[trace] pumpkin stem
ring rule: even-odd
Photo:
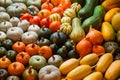
[[[53,38],[53,43],[56,44],[56,38]]]
[[[55,59],[54,55],[53,54],[52,57],[54,61]]]
[[[41,37],[42,43],[44,41],[44,37]]]
[[[93,69],[97,66],[95,65],[90,68]]]
[[[89,30],[93,29],[92,28],[92,25],[91,24]]]
[[[113,54],[115,51],[115,49],[114,49],[109,53]]]
[[[62,48],[65,52],[66,49],[66,46],[62,46]]]
[[[15,69],[17,65],[15,64],[17,63],[13,63],[13,66]]]
[[[19,55],[23,58],[25,56],[22,54]]]
[[[30,74],[32,71],[32,66],[29,66],[28,71]]]
[[[60,39],[60,30],[57,30],[58,40]]]
[[[6,57],[7,56],[3,56],[2,61],[5,61]]]
[[[32,48],[36,47],[35,46],[34,42],[32,45]]]
[[[20,45],[20,42],[18,40],[18,45]]]

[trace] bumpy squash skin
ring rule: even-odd
[[[67,74],[68,73],[79,65],[79,59],[72,58],[68,60],[67,60],[60,65],[59,70],[60,70],[62,74]]]
[[[66,77],[67,78],[74,80],[81,80],[82,79],[91,73],[91,67],[88,65],[81,65],[77,67],[68,73]]]
[[[103,76],[101,72],[94,72],[88,75],[88,76],[83,79],[84,80],[103,80]]]
[[[113,57],[111,53],[107,53],[103,55],[102,55],[96,65],[95,69],[96,71],[100,71],[100,72],[104,73],[112,62],[113,61]]]
[[[105,74],[105,78],[108,80],[116,80],[120,75],[120,60],[116,60],[113,62],[112,63],[107,70]]]
[[[93,53],[94,54],[89,54],[85,56],[80,60],[80,64],[85,65],[85,64],[88,65],[92,66],[96,64],[99,59],[98,55]]]
[[[87,33],[91,24],[93,27],[93,28],[98,29],[100,29],[102,22],[102,20],[105,14],[105,10],[104,7],[100,6],[102,5],[97,5],[94,10],[93,16],[89,16],[91,17],[85,19],[82,24],[82,27]]]
[[[93,14],[94,7],[98,4],[98,0],[85,0],[86,3],[85,4],[82,9],[79,10],[78,15],[79,17],[83,19],[87,18]]]

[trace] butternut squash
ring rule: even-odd
[[[116,60],[113,62],[112,63],[108,68],[105,74],[105,78],[108,80],[116,80],[120,75],[120,60]]]
[[[64,62],[60,65],[59,70],[60,70],[62,74],[67,74],[68,73],[72,70],[78,66],[79,66],[79,59],[72,58],[70,59],[69,59]]]

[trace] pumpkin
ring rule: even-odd
[[[60,21],[54,21],[49,24],[49,29],[53,32],[57,32],[55,31],[59,30],[61,22],[60,24]]]
[[[22,21],[19,21],[17,26],[21,28],[22,28],[22,29],[24,32],[28,30],[27,29],[30,25],[29,21],[25,20],[20,20]]]
[[[44,46],[40,47],[38,51],[38,55],[43,56],[47,59],[51,57],[53,53],[52,54],[52,50],[51,47],[47,46]]]
[[[0,31],[0,40],[1,42],[5,40],[7,37],[7,35],[2,31]]]
[[[25,48],[25,50],[29,55],[33,56],[31,55],[35,55],[38,54],[39,46],[37,44],[31,43],[32,44],[28,44]]]
[[[10,19],[10,23],[11,22],[13,27],[17,26],[20,21],[18,17],[13,17]]]
[[[54,7],[52,3],[51,4],[50,0],[48,0],[41,5],[41,10],[44,9],[50,10]]]
[[[20,62],[25,65],[27,64],[30,58],[30,55],[26,52],[19,52],[16,56],[16,61],[19,62]]]
[[[14,75],[19,76],[22,74],[25,69],[25,67],[22,63],[18,62],[15,62],[11,63],[8,67],[8,71],[10,75]]]
[[[5,8],[13,3],[12,0],[1,0],[0,2],[0,6],[6,7]]]
[[[6,9],[4,7],[0,6],[0,12],[6,12]]]
[[[55,7],[51,10],[52,15],[53,13],[57,13],[62,16],[64,11],[63,8],[57,6]]]
[[[5,56],[2,56],[4,57],[0,58],[0,68],[2,68],[7,69],[8,67],[11,63],[10,59]]]
[[[23,30],[21,28],[17,27],[12,27],[10,28],[9,28],[6,34],[7,34],[7,38],[14,40],[12,41],[16,41],[20,40],[23,33]]]
[[[34,16],[38,14],[37,13],[39,12],[39,10],[36,6],[32,5],[30,5],[29,7],[28,5],[27,11],[28,13]]]
[[[12,49],[16,51],[17,52],[21,52],[25,50],[25,44],[23,42],[19,41],[15,42],[12,46]]]
[[[60,31],[66,34],[67,35],[69,35],[72,31],[72,26],[68,23],[64,23],[60,25]]]
[[[12,16],[20,17],[22,15],[20,14],[26,12],[27,8],[27,6],[23,3],[14,3],[12,4],[6,8],[7,13],[11,16],[14,17]]]
[[[11,20],[10,19],[10,15],[8,13],[4,12],[0,12],[0,22],[7,21]]]
[[[93,45],[92,49],[92,53],[94,53],[98,54],[98,55],[102,53],[103,55],[105,52],[105,48],[101,45]]]
[[[27,6],[33,5],[39,8],[40,8],[41,4],[41,0],[27,0]]]
[[[4,32],[7,32],[8,29],[14,26],[11,25],[13,24],[8,21],[4,21],[0,23],[0,30]]]
[[[37,33],[33,31],[31,31],[23,33],[21,38],[22,42],[25,42],[23,43],[28,44],[33,43],[37,41],[38,37]]]

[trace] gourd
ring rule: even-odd
[[[7,37],[7,35],[2,31],[0,31],[0,40],[1,42],[5,40]]]
[[[92,70],[90,66],[88,65],[81,65],[77,67],[71,71],[67,74],[66,78],[74,80],[81,80],[92,72]]]
[[[71,18],[75,18],[76,16],[76,14],[74,10],[70,8],[69,8],[65,10],[63,14],[63,16],[66,16]]]
[[[7,34],[7,38],[14,40],[12,41],[16,41],[20,40],[23,33],[23,30],[21,28],[17,27],[12,27],[8,29],[6,33]]]
[[[27,0],[27,6],[33,5],[40,9],[41,4],[41,0]]]
[[[78,12],[82,7],[81,5],[76,2],[74,3],[70,6],[71,10],[72,8],[77,14]]]
[[[85,37],[85,33],[83,29],[81,27],[81,20],[80,19],[76,17],[77,18],[73,18],[72,21],[72,28],[73,28],[71,33],[69,37],[70,37],[70,40],[71,38],[74,42],[78,42]]]
[[[49,20],[50,22],[55,21],[60,21],[61,19],[61,18],[60,14],[56,13],[54,13],[49,16]]]
[[[36,6],[32,5],[30,5],[29,7],[28,5],[27,12],[34,16],[34,15],[38,15],[36,14],[40,11],[39,10]]]
[[[29,21],[25,20],[22,20],[18,22],[17,26],[19,27],[24,31],[26,31],[30,25]]]
[[[72,59],[69,59],[65,61],[60,65],[59,70],[60,70],[62,74],[67,74],[79,65],[79,59],[74,58],[70,58]]]
[[[12,0],[1,0],[0,2],[0,6],[6,7],[5,8],[13,3]]]
[[[22,15],[20,14],[26,12],[27,8],[27,6],[23,3],[14,3],[12,4],[6,8],[7,13],[12,17],[14,16],[19,17]]]
[[[110,53],[106,53],[99,58],[99,60],[96,65],[95,70],[103,73],[105,72],[112,62],[113,60],[113,55],[112,55],[114,51],[114,50]]]
[[[72,26],[68,23],[64,23],[60,25],[60,31],[66,34],[67,35],[69,35],[72,31]]]
[[[71,24],[72,19],[70,17],[64,16],[61,18],[61,23],[70,23]]]
[[[11,23],[8,21],[4,21],[0,23],[0,31],[7,32],[8,29],[12,27],[13,27]]]
[[[98,55],[93,53],[89,54],[85,56],[80,60],[80,64],[83,65],[88,65],[92,66],[96,64],[99,59]]]
[[[11,22],[13,27],[17,26],[20,21],[18,17],[12,17],[11,19],[10,17],[10,22]]]
[[[105,78],[108,80],[115,80],[119,77],[120,73],[119,70],[120,72],[120,60],[116,60],[112,62],[112,63],[108,68],[105,74]]]
[[[6,12],[0,12],[0,22],[7,21],[11,20],[10,19],[10,15]]]
[[[33,31],[31,31],[23,33],[22,37],[21,38],[22,42],[24,42],[26,44],[35,43],[37,41],[38,37],[37,33]]]

